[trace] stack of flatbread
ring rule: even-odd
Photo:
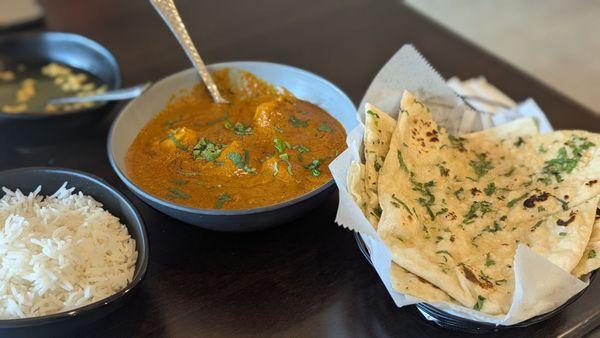
[[[365,163],[354,162],[350,167],[347,186],[354,199],[392,254],[391,278],[394,289],[422,300],[452,302],[492,315],[505,315],[511,306],[514,290],[513,260],[518,245],[526,245],[562,269],[580,277],[600,267],[600,135],[584,131],[558,131],[541,135],[532,119],[520,119],[498,127],[460,136],[450,135],[434,121],[426,105],[411,93],[404,92],[397,121],[372,105],[366,104],[364,143]]]

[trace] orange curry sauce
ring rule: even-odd
[[[225,209],[243,209],[270,205],[300,196],[317,188],[332,178],[327,166],[345,147],[345,130],[339,122],[318,106],[296,98],[284,90],[279,91],[250,73],[235,69],[225,69],[213,73],[216,84],[230,104],[215,104],[202,84],[196,85],[189,93],[171,100],[166,107],[141,130],[130,147],[126,157],[127,172],[134,183],[150,194],[190,207]]]

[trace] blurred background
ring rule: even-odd
[[[597,34],[600,27],[600,0],[531,0],[527,1],[513,0],[494,1],[464,0],[445,1],[441,0],[404,0],[406,4],[436,22],[489,52],[497,56],[579,103],[595,113],[600,115],[600,39]]]

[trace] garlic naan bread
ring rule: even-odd
[[[493,315],[506,314],[512,301],[514,271],[512,266],[517,244],[525,244],[570,273],[583,255],[592,232],[600,185],[591,183],[600,176],[599,135],[582,131],[563,131],[540,135],[507,136],[501,140],[479,136],[455,137],[449,135],[433,121],[427,107],[406,91],[401,102],[402,113],[392,135],[389,152],[379,173],[378,192],[382,213],[378,228],[379,235],[390,249],[395,263],[433,284],[464,305]]]
[[[366,205],[365,180],[364,181],[365,165],[359,162],[353,161],[350,166],[348,171],[347,182],[348,191],[349,191],[354,201],[359,207],[365,215]]]
[[[523,117],[498,126],[467,134],[461,135],[464,138],[476,142],[479,140],[483,140],[495,142],[503,139],[537,135],[539,132],[537,125],[533,118],[529,117]]]
[[[596,217],[595,221],[590,238],[584,253],[576,267],[573,269],[572,274],[577,277],[581,277],[581,276],[600,268],[600,205],[596,210]]]
[[[392,262],[390,272],[391,281],[393,289],[404,294],[412,296],[424,301],[433,302],[439,301],[452,302],[452,299],[442,290],[423,279]]]
[[[392,134],[396,121],[387,114],[371,104],[366,104],[366,110],[365,155],[367,166],[357,162],[351,164],[348,174],[348,188],[355,202],[376,229],[379,220],[378,215],[370,214],[375,210],[380,210],[376,184],[379,176],[379,170],[387,155]],[[425,301],[444,301],[451,302],[452,300],[445,292],[423,279],[409,272],[392,261],[390,271],[392,287],[397,291]],[[532,118],[521,118],[496,127],[469,134],[464,135],[465,138],[474,139],[481,139],[498,140],[519,135],[534,135],[538,133],[537,125]],[[371,168],[369,178],[370,184],[366,185],[365,174],[365,166]],[[368,194],[371,202],[369,211],[366,206],[366,187],[370,187]]]
[[[379,177],[379,171],[389,150],[389,144],[393,130],[397,121],[376,107],[367,103],[365,107],[366,112],[364,141],[366,165],[353,161],[349,169],[347,181],[348,189],[356,203],[361,209],[373,227],[377,228],[381,212],[377,190],[377,181]],[[394,289],[405,294],[427,301],[450,301],[450,297],[438,288],[393,263],[391,269],[391,282]]]
[[[367,103],[365,107],[365,127],[364,140],[365,162],[365,190],[367,195],[366,212],[367,218],[376,229],[381,212],[377,190],[377,185],[379,173],[389,149],[389,144],[392,133],[396,125],[396,120],[373,105]]]
[[[397,291],[429,302],[440,301],[453,302],[451,298],[442,290],[421,278],[392,262],[391,265],[391,277],[392,287]],[[535,135],[539,132],[535,121],[531,118],[521,118],[502,125],[477,132],[463,135],[464,138],[476,140],[477,139],[495,140],[498,141],[507,137],[515,137],[519,135]],[[390,133],[390,139],[382,141],[389,144],[391,137]]]

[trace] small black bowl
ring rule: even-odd
[[[474,334],[487,334],[503,330],[514,328],[521,328],[542,322],[558,314],[568,306],[574,302],[586,292],[587,288],[572,297],[563,304],[551,311],[531,318],[522,322],[508,326],[504,325],[496,325],[491,323],[476,321],[460,317],[446,312],[426,303],[417,303],[416,307],[426,319],[430,320],[440,327],[453,330]],[[359,233],[355,233],[355,238],[360,251],[370,264],[372,263],[369,251]],[[596,274],[594,271],[590,278],[590,284],[595,278]]]
[[[92,197],[103,204],[103,208],[118,218],[126,225],[131,236],[135,239],[138,256],[132,281],[122,290],[103,300],[69,311],[38,317],[16,319],[0,320],[0,337],[45,335],[49,332],[64,332],[97,320],[122,306],[141,282],[146,272],[149,254],[148,241],[142,218],[132,204],[120,193],[101,179],[83,172],[67,169],[40,167],[32,167],[9,170],[0,172],[0,187],[6,187],[12,190],[19,189],[25,194],[35,190],[40,184],[42,188],[40,195],[52,195],[64,182],[68,182],[68,187],[75,187],[76,191],[80,191]]]
[[[105,48],[96,42],[80,35],[60,32],[39,32],[37,33],[19,33],[11,34],[0,37],[0,64],[15,66],[19,64],[30,65],[37,65],[58,62],[87,72],[97,77],[110,90],[119,88],[121,84],[120,69],[114,56]],[[71,112],[46,113],[42,112],[26,113],[7,113],[0,111],[0,124],[46,127],[79,125],[97,121],[103,117],[103,113],[109,104],[103,103]]]

